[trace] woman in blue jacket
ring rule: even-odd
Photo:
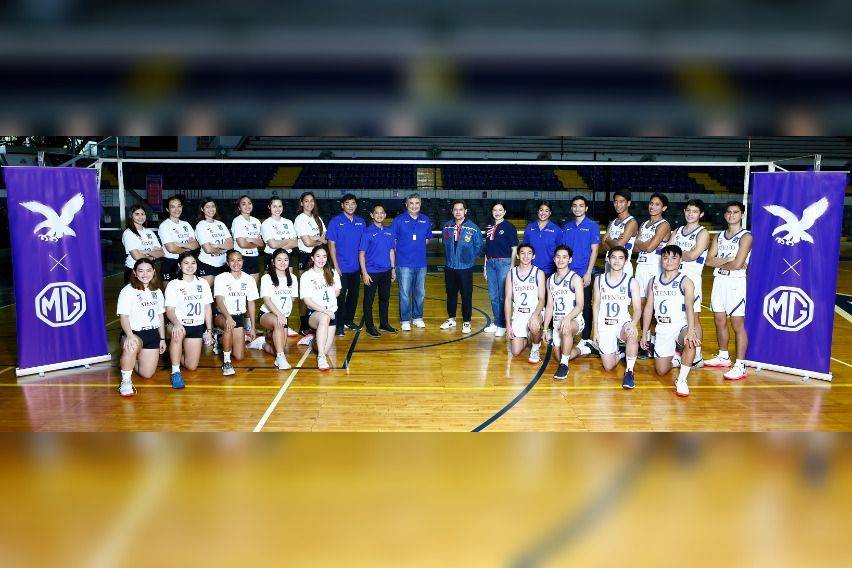
[[[446,260],[445,267],[445,283],[447,298],[447,310],[448,318],[439,328],[447,330],[456,326],[457,297],[461,293],[463,323],[462,333],[471,333],[473,271],[476,260],[482,249],[483,241],[479,226],[466,218],[467,210],[465,202],[457,199],[452,205],[453,219],[444,224],[442,234]]]

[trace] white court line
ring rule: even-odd
[[[274,399],[270,404],[263,416],[255,427],[254,432],[260,432],[269,418],[282,397],[286,392],[302,365],[310,354],[313,346],[311,344],[302,357],[293,369],[289,377],[279,390]]]
[[[835,305],[835,312],[845,319],[851,323],[852,323],[852,316],[849,315],[846,311],[841,309],[839,306]]]
[[[852,364],[847,363],[843,361],[833,357],[831,357],[831,360],[842,364],[848,367],[852,368]]]

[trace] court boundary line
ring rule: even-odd
[[[348,369],[349,365],[362,330],[365,324],[365,316],[362,314],[361,320],[359,324],[359,327],[356,331],[353,340],[350,345],[345,357],[342,368],[344,369]]]
[[[253,430],[256,433],[261,431],[288,389],[297,374],[301,370],[301,366],[312,351],[312,346],[309,346],[284,384],[280,387],[278,392],[262,417]]]

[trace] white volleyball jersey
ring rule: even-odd
[[[515,267],[511,273],[513,296],[512,295],[513,311],[513,315],[516,314],[521,317],[530,315],[535,309],[538,303],[538,283],[537,276],[540,270],[536,267],[532,266],[526,277],[521,278],[519,267]]]
[[[672,242],[676,245],[680,247],[684,253],[685,253],[695,248],[698,236],[705,230],[701,225],[690,233],[685,233],[684,226],[676,228]],[[700,279],[701,275],[708,252],[706,248],[699,257],[692,261],[682,261],[681,266],[681,270],[687,273],[695,279]]]
[[[603,274],[598,277],[598,289],[600,301],[598,315],[599,321],[607,325],[619,325],[631,320],[629,309],[632,302],[632,295],[630,286],[633,280],[632,276],[623,274],[619,282],[612,284],[608,279],[607,274]]]
[[[259,253],[259,248],[243,248],[238,245],[237,238],[248,238],[252,239],[261,237],[261,224],[259,220],[250,216],[247,221],[241,214],[233,219],[231,229],[234,241],[234,249],[240,252],[245,257],[257,257]]]
[[[685,273],[679,272],[669,281],[664,281],[663,275],[654,277],[652,285],[655,318],[658,324],[686,324],[685,305],[685,297],[683,289],[683,280],[687,277]]]
[[[553,321],[556,322],[564,318],[576,305],[576,298],[575,291],[571,282],[573,277],[576,273],[569,269],[568,273],[560,279],[557,273],[552,274],[548,279],[547,283],[548,293],[553,299]]]
[[[652,251],[639,251],[637,257],[637,268],[641,265],[645,265],[659,267],[661,259],[661,251],[669,242],[663,239],[658,245],[656,249]],[[641,242],[649,242],[654,236],[658,228],[663,224],[669,224],[665,219],[660,219],[652,223],[649,218],[649,220],[640,225],[639,235]]]
[[[210,222],[203,220],[197,223],[195,232],[197,241],[199,245],[210,244],[222,246],[228,238],[231,238],[231,234],[223,222],[216,220]],[[202,246],[198,258],[199,261],[214,267],[220,267],[224,265],[226,260],[226,253],[214,254],[207,253]]]
[[[155,233],[152,229],[144,228],[139,230],[139,236],[129,229],[125,230],[122,235],[122,242],[124,246],[126,254],[126,259],[125,266],[129,268],[134,268],[136,260],[130,254],[132,250],[137,250],[147,254],[153,250],[160,247],[160,243]]]
[[[305,244],[300,238],[304,236],[319,237],[325,230],[325,225],[321,218],[318,223],[314,217],[303,212],[298,215],[295,220],[294,225],[296,233],[299,238],[298,243],[298,247],[300,251],[310,253],[314,248]]]
[[[277,287],[273,284],[270,274],[266,274],[261,278],[260,285],[260,294],[261,298],[269,298],[275,306],[285,317],[291,314],[294,299],[298,297],[298,279],[291,271],[291,285],[287,285],[286,278],[279,278],[279,283]],[[267,313],[271,311],[264,302],[260,312]]]
[[[159,238],[163,245],[164,257],[171,259],[177,259],[180,254],[169,252],[165,245],[168,243],[174,243],[178,245],[184,245],[195,238],[194,232],[191,225],[187,221],[180,220],[176,223],[169,218],[160,224],[159,229]]]
[[[313,269],[308,269],[300,275],[299,288],[299,297],[302,299],[310,299],[323,308],[332,311],[337,311],[337,293],[342,287],[339,274],[335,269],[332,286],[327,284],[324,274]]]
[[[195,277],[191,282],[180,279],[170,281],[166,288],[165,297],[165,307],[175,309],[175,314],[182,325],[187,326],[195,326],[205,324],[205,317],[206,305],[211,304],[213,299],[209,285],[203,278]]]
[[[271,240],[288,240],[297,238],[296,231],[293,222],[283,217],[277,219],[270,217],[263,221],[261,225],[261,236],[267,244],[264,250],[268,254],[272,254],[275,249],[267,243]],[[292,248],[285,249],[288,253],[292,251]]]
[[[247,302],[257,300],[259,296],[255,281],[251,276],[242,271],[240,278],[236,279],[229,271],[216,276],[214,282],[214,294],[216,297],[223,296],[227,310],[230,315],[241,315],[247,312]]]
[[[160,325],[159,316],[165,312],[163,293],[158,289],[152,290],[151,289],[139,290],[128,284],[120,292],[117,303],[117,315],[128,316],[131,329],[137,331],[151,329],[158,329]]]
[[[742,229],[729,239],[726,236],[726,231],[720,231],[717,237],[717,258],[721,258],[732,259],[736,257],[739,251],[741,238],[745,235],[750,233],[748,230]],[[716,267],[713,272],[714,276],[720,277],[741,278],[746,278],[746,269],[729,270]]]
[[[625,219],[621,220],[617,218],[610,222],[607,231],[609,239],[617,239],[622,236],[628,223],[634,219],[633,215],[629,215]],[[629,264],[636,239],[636,234],[623,245],[627,250],[627,262]]]

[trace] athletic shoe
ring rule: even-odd
[[[366,329],[365,333],[371,337],[372,338],[379,338],[382,336],[381,335],[377,329],[373,328],[366,328]]]
[[[250,349],[263,350],[266,340],[265,336],[260,336],[255,339],[249,343],[248,343],[247,347]]]
[[[496,333],[498,329],[496,325],[492,323],[482,330],[486,333]]]
[[[539,348],[532,347],[530,351],[530,355],[528,359],[529,362],[535,364],[540,363],[541,359]]]
[[[625,371],[622,384],[623,388],[628,389],[634,389],[634,375],[633,371]]]
[[[471,328],[471,322],[463,322],[462,329],[462,333],[466,334],[471,333],[472,329]]]
[[[345,336],[345,331],[343,327],[339,327],[337,328],[336,329],[335,336],[340,337]]]
[[[411,323],[407,321],[403,321],[405,322],[401,322],[401,327],[402,331],[411,331]]]
[[[601,352],[599,348],[594,342],[590,340],[586,340],[586,344],[587,346],[590,350],[592,355],[596,356],[600,356]]]
[[[353,321],[344,324],[344,327],[348,329],[356,330],[360,329],[360,326]]]
[[[498,327],[495,333],[495,337],[501,337],[505,336],[506,332],[506,328],[502,327]]]
[[[235,374],[235,370],[231,362],[227,362],[222,364],[222,372],[224,376],[228,376],[233,375]]]
[[[709,368],[729,368],[732,364],[730,357],[721,357],[718,353],[715,357],[709,360],[705,361],[705,366]]]
[[[399,331],[388,324],[379,327],[380,330],[391,334],[395,334]]]
[[[679,368],[681,365],[681,354],[676,352],[672,360],[672,368]]]
[[[318,357],[317,362],[319,371],[320,370],[329,370],[330,366],[327,360],[326,356],[322,355]]]
[[[703,357],[700,353],[698,356],[699,358],[696,362],[695,359],[692,365],[692,368],[701,368],[705,366],[705,361]]]
[[[184,380],[180,371],[171,374],[171,384],[173,389],[183,389],[185,385]]]
[[[440,325],[440,330],[445,330],[450,329],[456,327],[456,321],[452,318],[448,318],[445,322]]]
[[[560,364],[556,372],[554,373],[553,378],[557,380],[563,380],[567,379],[569,372],[569,366],[566,364]]]
[[[218,329],[214,329],[212,333],[213,335],[213,343],[212,350],[214,354],[218,354],[220,351],[221,339],[223,332]]]
[[[593,355],[600,356],[600,351],[594,343],[590,340],[586,339],[582,339],[582,340],[578,342],[577,347],[582,355]]]
[[[675,381],[676,393],[677,397],[689,397],[689,390],[688,385],[686,379],[681,380],[680,378]]]
[[[288,337],[292,337],[300,335],[297,331],[292,328],[289,328],[288,326],[288,331],[287,333]]]
[[[118,390],[119,394],[123,397],[132,397],[136,392],[131,380],[122,380]]]
[[[286,370],[291,369],[291,366],[284,355],[279,355],[281,356],[276,356],[275,365],[279,370]]]
[[[648,350],[644,350],[640,348],[637,355],[637,359],[640,360],[646,360],[650,358],[651,358],[652,348],[651,349],[650,345]]]
[[[426,325],[423,319],[416,319],[414,320],[413,321],[413,326],[419,328],[426,328]]]
[[[743,379],[747,376],[747,372],[743,363],[738,360],[733,366],[730,370],[723,375],[724,379],[729,380],[738,380]]]
[[[314,333],[309,333],[297,342],[297,345],[302,346],[310,346],[313,341],[314,337]]]

